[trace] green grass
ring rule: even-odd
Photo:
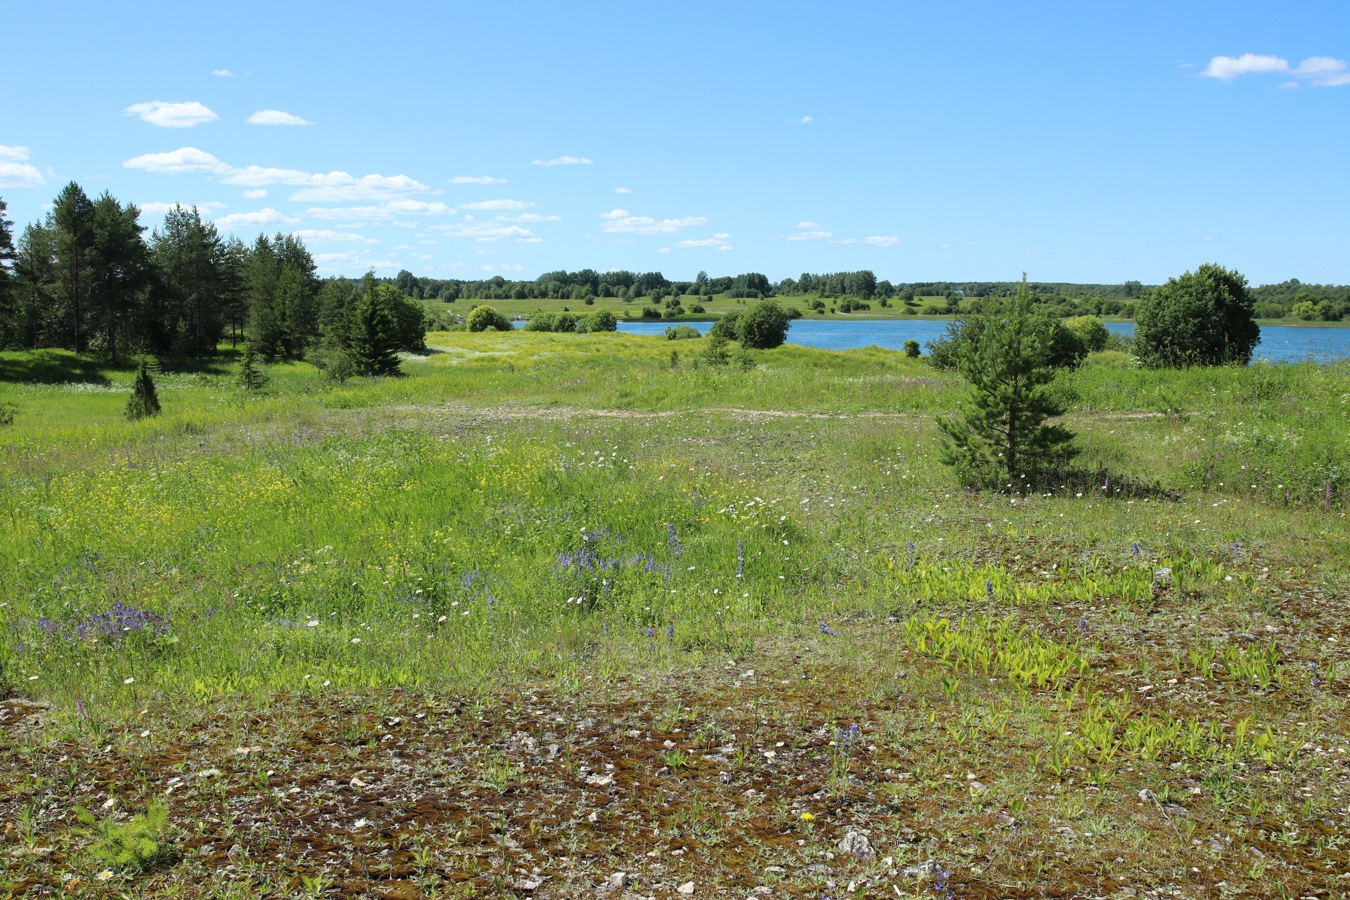
[[[787,861],[793,888],[826,889],[802,873],[859,822],[906,865],[933,854],[900,841],[904,827],[930,834],[970,895],[1024,895],[1050,882],[1098,892],[1116,887],[1106,871],[1155,887],[1187,878],[1196,839],[1262,851],[1205,863],[1208,882],[1321,891],[1345,870],[1346,775],[1313,750],[1347,747],[1350,379],[1344,367],[1302,364],[1160,373],[1101,363],[1061,378],[1084,467],[1041,495],[963,494],[938,460],[935,417],[954,411],[963,387],[920,361],[875,348],[837,353],[789,346],[756,354],[752,372],[669,365],[670,342],[640,335],[441,334],[395,378],[333,385],[304,363],[268,367],[268,390],[248,397],[231,382],[230,359],[157,377],[163,415],[133,424],[122,417],[132,374],[61,353],[0,354],[0,401],[16,406],[15,423],[0,429],[0,681],[11,695],[51,703],[40,731],[0,730],[1,805],[17,850],[54,834],[57,854],[11,865],[0,884],[53,885],[90,857],[67,807],[41,801],[68,778],[91,810],[98,790],[125,792],[144,810],[176,766],[223,771],[169,797],[178,841],[254,852],[252,890],[320,892],[337,871],[348,894],[374,889],[336,856],[286,862],[201,818],[235,803],[272,804],[275,779],[304,778],[319,823],[332,814],[323,779],[368,781],[384,736],[454,702],[475,738],[422,731],[413,773],[449,752],[465,774],[454,789],[487,805],[456,820],[409,802],[360,814],[388,816],[412,885],[492,885],[491,835],[511,834],[549,859],[589,854],[615,869],[632,864],[585,837],[576,851],[510,830],[525,795],[556,810],[589,808],[571,792],[604,767],[586,747],[624,743],[615,775],[644,800],[613,827],[668,834],[726,884]],[[140,889],[192,897],[209,852],[149,871]],[[832,746],[831,734],[861,721],[868,750]],[[765,798],[753,814],[725,805],[750,785]],[[1064,858],[1062,827],[1100,837]],[[647,795],[647,767],[677,771],[678,780]],[[550,740],[562,746],[555,775],[538,761]],[[1156,812],[1178,799],[1194,811],[1185,821]],[[798,773],[821,794],[780,790]],[[1034,825],[1000,832],[996,812]],[[615,733],[597,707],[634,723]],[[563,719],[578,742],[544,733]],[[1290,868],[1252,872],[1261,858]],[[517,712],[538,700],[548,715]]]

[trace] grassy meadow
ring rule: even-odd
[[[433,332],[428,354],[404,359],[405,377],[331,384],[306,363],[270,366],[267,390],[248,396],[232,380],[233,355],[157,375],[163,415],[133,423],[123,417],[132,375],[59,352],[0,353],[0,401],[15,413],[0,440],[0,894],[187,897],[764,896],[839,897],[1350,896],[1350,364],[1152,372],[1105,353],[1058,381],[1083,453],[1055,490],[1027,496],[964,493],[940,461],[936,418],[957,409],[962,382],[895,351],[755,351],[753,369],[693,364],[700,342],[637,335]]]

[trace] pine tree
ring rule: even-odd
[[[1063,414],[1064,409],[1047,390],[1055,375],[1045,329],[1036,327],[1025,276],[1015,296],[996,303],[963,324],[964,339],[957,343],[956,367],[972,387],[960,418],[941,419],[937,422],[947,439],[941,453],[944,462],[956,469],[959,478],[967,487],[1020,490],[1035,486],[1052,466],[1066,463],[1077,451],[1070,445],[1074,435],[1061,425],[1047,423],[1049,419]]]
[[[126,408],[126,417],[132,421],[157,415],[161,412],[160,402],[157,397],[156,387],[147,362],[143,359],[139,365],[133,385],[133,391]]]

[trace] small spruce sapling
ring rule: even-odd
[[[268,384],[269,377],[262,367],[260,361],[251,341],[245,346],[236,377],[237,384],[246,391],[251,393],[260,391]]]
[[[157,395],[156,387],[147,361],[141,360],[133,384],[132,396],[127,400],[126,417],[132,421],[157,415],[162,411]]]

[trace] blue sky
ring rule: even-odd
[[[772,278],[866,268],[889,280],[1013,280],[1155,283],[1209,261],[1239,269],[1252,281],[1350,282],[1350,3],[1059,3],[380,3],[91,4],[50,1],[10,5],[2,38],[9,84],[0,118],[0,192],[20,232],[69,180],[143,207],[142,223],[158,226],[167,203],[195,204],[221,228],[250,240],[261,231],[299,232],[326,274],[409,271],[433,277],[530,277],[557,268],[660,270],[673,280],[758,270]]]

